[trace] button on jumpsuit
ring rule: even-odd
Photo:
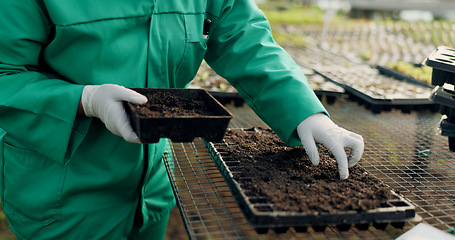
[[[139,238],[158,239],[163,237],[170,210],[175,206],[175,200],[162,159],[166,139],[149,146],[149,158],[144,158],[143,145],[128,142],[110,132],[98,118],[75,118],[84,85],[117,84],[127,87],[152,88],[185,88],[194,77],[203,59],[219,74],[228,80],[256,113],[290,146],[301,145],[295,129],[302,120],[317,112],[326,112],[297,65],[284,50],[273,41],[269,24],[253,0],[23,0],[2,0],[0,6],[0,192],[2,206],[12,229],[19,239],[116,239]],[[203,37],[204,19],[210,19],[212,23],[207,39]]]

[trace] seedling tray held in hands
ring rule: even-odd
[[[130,121],[133,129],[136,132],[142,143],[154,143],[158,142],[160,138],[168,138],[175,142],[191,142],[197,137],[205,138],[208,141],[218,142],[222,140],[229,122],[233,117],[231,113],[206,91],[201,89],[180,89],[134,88],[132,89],[146,96],[149,100],[147,104],[138,105],[128,102],[124,102],[125,110],[130,117]]]
[[[222,143],[215,143],[205,142],[207,149],[224,177],[250,225],[254,227],[258,233],[265,233],[270,229],[282,234],[292,227],[298,232],[305,232],[310,226],[316,231],[324,231],[327,226],[332,225],[337,227],[341,231],[349,230],[354,224],[359,230],[367,230],[372,223],[377,229],[384,229],[390,224],[395,227],[402,228],[405,222],[415,217],[415,208],[407,201],[378,179],[368,173],[358,165],[350,169],[351,175],[347,180],[339,181],[336,163],[329,159],[330,154],[320,152],[321,160],[319,166],[313,166],[301,147],[286,147],[270,129],[254,128],[250,129],[229,129]]]

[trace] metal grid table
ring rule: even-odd
[[[425,222],[445,231],[455,226],[455,154],[449,151],[447,138],[439,134],[438,125],[442,115],[428,111],[405,114],[395,110],[379,114],[375,114],[356,103],[343,99],[339,99],[332,105],[325,104],[333,120],[339,125],[362,135],[365,141],[365,151],[360,163],[366,170],[380,179],[402,194],[416,206],[416,212]],[[172,159],[169,154],[165,160],[182,217],[190,239],[394,239],[413,227],[417,222],[407,222],[402,230],[389,225],[385,230],[378,230],[371,225],[368,230],[359,230],[353,226],[349,231],[339,231],[334,227],[329,227],[323,232],[316,232],[311,228],[305,233],[297,233],[292,229],[281,235],[270,230],[267,234],[257,234],[255,230],[249,226],[224,180],[200,139],[196,139],[193,143],[171,143]],[[267,126],[247,107],[237,107],[226,105],[235,116],[228,127],[233,128],[245,128],[257,126]]]

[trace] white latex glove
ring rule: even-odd
[[[338,126],[323,113],[317,113],[312,115],[300,123],[297,128],[297,132],[305,150],[311,161],[315,165],[319,165],[319,155],[316,143],[322,144],[329,150],[330,150],[336,159],[338,166],[341,181],[342,180],[347,179],[349,175],[348,168],[355,166],[362,156],[364,149],[363,137]],[[345,147],[351,149],[351,153],[349,157],[346,156]]]
[[[101,85],[88,85],[84,87],[81,98],[81,102],[85,113],[88,117],[98,117],[106,126],[108,130],[117,135],[123,137],[127,142],[140,143],[139,138],[133,130],[130,123],[128,116],[125,111],[122,101],[128,101],[137,104],[145,104],[148,100],[146,97],[133,90],[118,85],[110,84],[105,84]]]

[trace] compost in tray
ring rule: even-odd
[[[221,169],[242,207],[249,222],[257,228],[302,227],[313,226],[316,230],[317,226],[335,225],[368,224],[374,222],[380,222],[384,223],[402,221],[414,217],[414,207],[395,193],[392,189],[358,165],[350,168],[350,177],[345,180],[340,180],[337,165],[334,158],[328,150],[319,144],[320,163],[316,166],[313,165],[302,147],[288,147],[270,129],[258,128],[250,129],[230,129],[225,133],[224,143],[212,143],[212,154],[218,163],[222,165]]]
[[[217,101],[207,91],[200,89],[142,89],[134,88],[134,90],[142,94],[148,98],[147,104],[139,105],[125,102],[125,109],[130,116],[130,120],[134,131],[136,132],[143,143],[154,143],[158,142],[160,138],[169,138],[175,142],[189,142],[193,141],[195,137],[202,137],[209,141],[217,142],[222,140],[225,131],[230,120],[233,116]]]
[[[143,105],[139,105],[133,104],[132,107],[133,111],[137,112],[141,116],[153,118],[156,117],[168,117],[191,116],[211,116],[212,112],[208,110],[208,105],[201,99],[193,99],[187,98],[173,94],[170,92],[155,91],[157,92],[152,91],[145,94],[149,101]]]
[[[362,211],[387,206],[387,201],[394,198],[390,188],[358,166],[351,168],[349,178],[343,181],[339,180],[339,175],[337,165],[330,153],[323,147],[319,145],[320,163],[317,167],[311,163],[303,147],[286,147],[282,141],[268,129],[261,129],[257,131],[229,130],[224,138],[228,144],[224,151],[231,157],[241,162],[238,166],[231,169],[237,173],[233,176],[242,186],[244,190],[250,192],[250,196],[258,197],[265,196],[273,205],[274,211],[321,212],[333,212],[339,210],[351,210]]]

